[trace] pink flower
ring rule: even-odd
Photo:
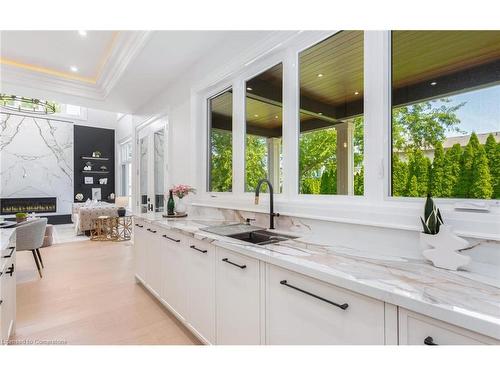
[[[185,196],[186,196],[190,193],[196,193],[196,189],[188,185],[180,184],[181,185],[176,185],[171,188],[173,195],[174,195],[181,199]]]

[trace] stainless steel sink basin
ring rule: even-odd
[[[230,235],[228,237],[236,239],[254,244],[261,245],[266,245],[297,238],[297,237],[279,234],[272,232],[264,230],[255,231]]]

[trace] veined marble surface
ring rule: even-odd
[[[15,228],[2,228],[4,229],[0,229],[0,253],[8,247],[11,237],[14,233],[15,232]]]
[[[436,268],[422,259],[399,256],[393,252],[389,254],[379,253],[359,248],[351,248],[338,245],[329,246],[315,244],[313,233],[307,233],[306,237],[263,246],[249,244],[238,240],[209,233],[202,230],[206,226],[239,222],[239,220],[225,219],[208,219],[192,217],[188,219],[165,219],[159,214],[145,214],[135,216],[149,223],[209,242],[221,247],[238,252],[287,269],[399,306],[500,340],[500,267],[497,272],[483,272],[484,268],[479,260],[490,259],[483,254],[477,258],[472,254],[476,249],[469,250],[474,262],[470,269],[453,272]],[[499,243],[486,241],[482,251],[480,244],[477,248],[481,251],[499,253],[500,249]],[[492,259],[499,259],[495,253]],[[485,267],[493,265],[484,263]]]
[[[57,213],[64,214],[70,214],[73,200],[73,124],[55,120],[10,114],[0,113],[0,197],[5,198],[57,197]]]

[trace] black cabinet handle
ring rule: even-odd
[[[7,270],[5,273],[10,275],[12,278],[13,272],[14,274],[14,270],[15,268],[13,263]]]
[[[152,233],[156,233],[158,231],[154,230],[153,230],[149,228],[146,230]]]
[[[142,226],[144,225],[136,224],[134,225],[140,228],[144,227]]]
[[[170,237],[166,235],[163,235],[161,236],[174,242],[175,242],[179,243],[180,241],[179,239],[175,239]]]
[[[9,250],[10,248],[10,252],[9,254],[4,256],[3,258],[10,258],[12,255],[15,249],[15,247],[13,246],[8,248]]]
[[[432,346],[439,345],[434,342],[432,337],[431,336],[427,336],[424,340],[424,344],[426,345],[430,345]]]
[[[248,266],[244,265],[240,265],[232,262],[227,259],[229,258],[223,258],[222,261],[230,264],[240,268],[240,269],[244,269]]]
[[[3,300],[0,300],[0,306],[3,302]]]
[[[198,248],[194,245],[191,245],[190,248],[191,248],[198,251],[202,253],[206,253],[208,252],[207,250],[203,250]]]
[[[283,280],[279,282],[281,283],[280,284],[288,287],[301,292],[305,294],[318,299],[324,302],[328,303],[337,307],[343,310],[345,310],[349,307],[347,303],[342,304],[338,304],[336,303],[319,296],[299,288],[294,286],[287,283],[287,280]]]

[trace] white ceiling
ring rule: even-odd
[[[82,37],[77,31],[3,31],[1,34],[0,55],[2,59],[6,59],[13,63],[26,64],[33,68],[43,68],[56,72],[95,80],[98,75],[101,64],[105,63],[106,58],[111,48],[116,32],[110,31],[88,31],[86,36]],[[78,67],[78,73],[70,70],[71,66]]]
[[[217,53],[217,49],[230,45],[236,55],[256,43],[269,37],[273,32],[267,31],[87,31],[87,36],[83,38],[75,31],[0,31],[0,81],[2,85],[1,91],[10,94],[37,96],[44,99],[50,99],[124,113],[132,113],[149,99],[167,87],[169,83],[185,74],[189,74],[189,70],[192,66]],[[70,66],[78,67],[78,73],[70,72]]]

